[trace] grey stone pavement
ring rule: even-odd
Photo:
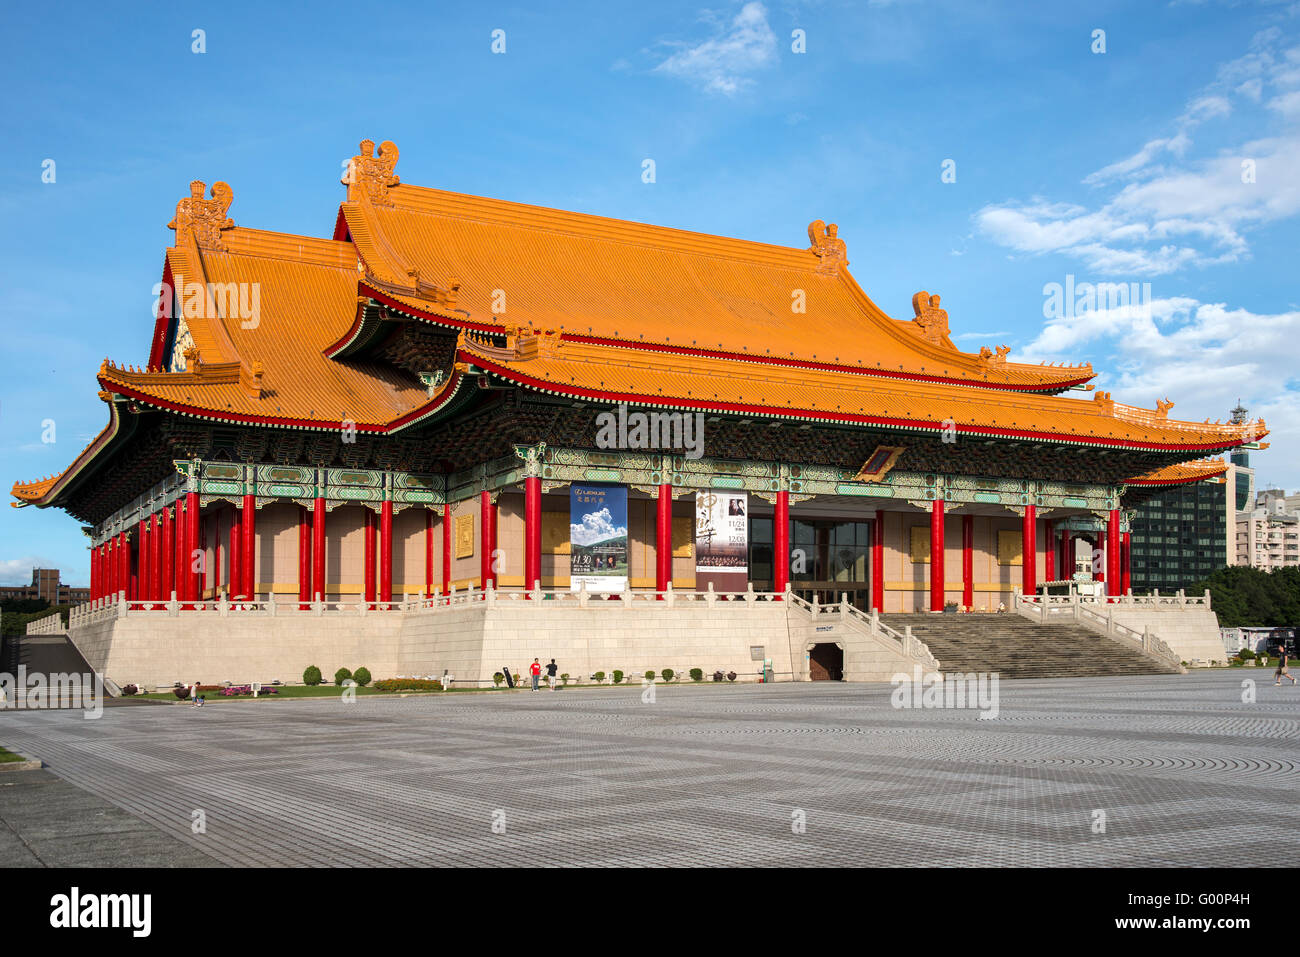
[[[617,865],[1144,866],[1278,866],[1295,864],[1300,846],[1300,690],[1236,670],[1152,677],[1003,681],[999,718],[981,721],[974,710],[892,709],[889,685],[818,683],[657,688],[655,703],[643,703],[640,687],[411,697],[218,703],[204,707],[113,707],[93,722],[72,711],[0,712],[0,743],[46,760],[51,773],[157,829],[179,856],[234,865]],[[0,791],[0,818],[19,835],[13,817],[30,811]],[[1257,702],[1241,702],[1241,680],[1258,681]],[[193,812],[203,811],[207,833],[192,834]],[[114,861],[120,859],[118,836],[102,839]],[[1105,833],[1093,833],[1098,810],[1106,815]]]

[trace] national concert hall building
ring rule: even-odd
[[[379,620],[390,603],[467,591],[542,590],[519,599],[572,592],[774,592],[883,612],[991,609],[1090,566],[1112,596],[1128,590],[1128,510],[1163,487],[1223,474],[1217,454],[1258,445],[1265,423],[1190,422],[1122,403],[1091,386],[1092,367],[1017,363],[1003,346],[966,353],[955,346],[938,295],[918,291],[906,319],[886,315],[849,274],[848,242],[820,220],[808,226],[808,244],[777,246],[465,195],[401,183],[394,144],[365,141],[343,177],[347,190],[327,237],[298,236],[234,224],[231,186],[194,182],[175,208],[146,362],[138,368],[105,360],[97,375],[108,423],[59,475],[13,486],[17,505],[64,508],[89,535],[92,605],[179,602],[185,611],[215,610],[217,599],[273,602],[284,621],[331,603],[363,603]]]

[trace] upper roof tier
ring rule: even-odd
[[[777,246],[388,182],[383,171],[369,175],[354,173],[334,236],[353,241],[364,268],[364,291],[414,314],[484,331],[505,329],[506,324],[556,331],[568,341],[610,343],[656,351],[847,371],[884,377],[1055,393],[1093,378],[1091,365],[1061,366],[1009,362],[1006,347],[967,354],[954,347],[939,296],[920,291],[912,298],[913,318],[891,319],[862,291],[849,272],[846,245],[835,226],[816,221],[808,226],[809,247]],[[365,146],[355,164],[375,163]]]

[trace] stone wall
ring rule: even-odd
[[[1213,611],[1204,607],[1168,605],[1130,605],[1119,604],[1099,606],[1098,610],[1112,612],[1117,623],[1139,632],[1150,626],[1153,633],[1168,644],[1181,660],[1193,664],[1203,664],[1212,661],[1225,662],[1227,657],[1221,637],[1217,617]]]

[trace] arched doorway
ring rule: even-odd
[[[836,643],[819,643],[813,645],[809,651],[809,674],[811,680],[829,680],[838,681],[843,680],[844,652],[842,648]]]

